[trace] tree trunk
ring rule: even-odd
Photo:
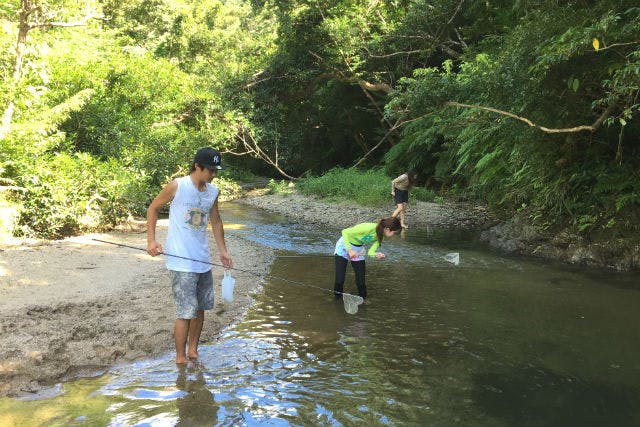
[[[73,22],[60,22],[48,21],[45,14],[43,14],[42,5],[32,0],[21,0],[21,5],[18,36],[16,45],[13,72],[13,77],[8,91],[7,104],[5,108],[0,126],[0,140],[4,139],[9,132],[12,121],[15,108],[15,100],[18,86],[23,74],[23,63],[27,37],[28,32],[34,28],[67,27],[84,26],[89,19],[98,18],[102,18],[102,15],[98,15],[92,12],[90,6],[90,2],[87,2],[86,11],[86,15],[80,20]]]
[[[19,29],[15,52],[15,57],[13,71],[13,78],[9,90],[8,102],[3,114],[0,130],[0,139],[4,139],[9,131],[15,108],[15,95],[18,84],[22,76],[23,68],[23,60],[26,44],[27,33],[30,29],[29,22],[29,16],[32,12],[31,3],[29,0],[21,0],[21,7]]]

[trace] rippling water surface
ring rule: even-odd
[[[264,289],[245,318],[226,332],[217,342],[201,346],[199,364],[180,369],[173,362],[173,355],[114,368],[101,377],[61,384],[57,398],[33,401],[0,400],[1,425],[137,425],[234,426],[238,425],[419,426],[631,426],[640,424],[640,286],[635,275],[571,268],[529,260],[506,258],[479,246],[472,236],[435,230],[412,230],[382,246],[390,258],[367,263],[368,300],[351,316],[332,297],[333,260],[330,256],[338,232],[303,226],[238,205],[228,204],[222,208],[228,231],[280,250]],[[444,258],[453,251],[460,254],[459,266]],[[351,271],[344,290],[356,293]],[[252,280],[238,272],[236,280]]]

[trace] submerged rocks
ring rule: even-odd
[[[555,233],[550,233],[527,223],[517,216],[507,221],[483,231],[480,236],[480,240],[507,253],[557,260],[571,264],[608,268],[623,271],[628,271],[640,268],[640,244],[626,239],[613,239],[605,241],[592,242],[583,237],[565,230]]]

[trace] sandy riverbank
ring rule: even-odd
[[[96,242],[93,238],[123,243],[131,246],[146,247],[146,232],[140,229],[136,231],[86,235],[58,241],[35,242],[0,246],[0,396],[28,395],[68,378],[95,373],[114,365],[173,351],[172,333],[175,316],[167,271],[162,257],[152,258],[144,252]],[[237,274],[233,304],[224,304],[220,297],[221,268],[213,268],[216,297],[214,310],[206,316],[202,337],[203,342],[214,340],[221,330],[241,317],[252,302],[251,294],[259,289],[261,281],[258,276]],[[267,274],[271,259],[271,252],[256,244],[227,234],[227,246],[234,260],[234,266],[261,274]],[[157,235],[164,242],[166,230],[160,223]]]

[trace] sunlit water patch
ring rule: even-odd
[[[290,251],[294,251],[298,254],[316,254],[329,253],[333,250],[334,236],[329,232],[307,225],[288,220],[286,217],[268,214],[263,210],[236,203],[227,203],[221,209],[221,214],[225,222],[225,229],[230,233],[242,236],[248,240],[256,242],[272,248]]]

